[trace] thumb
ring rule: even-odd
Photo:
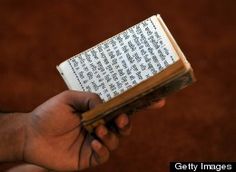
[[[98,94],[88,92],[76,91],[68,90],[63,92],[62,95],[65,96],[65,99],[69,105],[70,105],[75,109],[81,112],[84,112],[89,110],[92,109],[98,105],[103,103],[102,99],[97,95]]]

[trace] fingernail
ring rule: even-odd
[[[103,136],[107,135],[108,131],[107,130],[104,126],[100,126],[99,130],[99,134],[98,132],[99,136],[103,137]]]
[[[102,146],[100,142],[96,140],[94,140],[93,139],[92,144],[95,149],[101,149]]]
[[[129,122],[127,117],[123,117],[120,124],[120,128],[124,128],[128,123]]]
[[[159,107],[160,108],[164,106],[165,104],[165,99],[161,99],[158,103]]]

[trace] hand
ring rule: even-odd
[[[80,121],[81,121],[80,117],[81,113],[93,108],[102,102],[100,98],[96,94],[73,91],[66,91],[52,98],[34,110],[28,117],[26,133],[26,138],[24,146],[23,157],[26,162],[35,164],[53,170],[64,170],[69,171],[80,170],[103,163],[108,160],[110,152],[117,148],[119,141],[118,135],[126,135],[130,134],[131,126],[128,118],[126,114],[122,114],[115,119],[115,123],[119,129],[119,133],[113,133],[106,128],[105,126],[101,125],[96,128],[95,132],[99,140],[93,138],[88,134],[86,130],[82,128]]]

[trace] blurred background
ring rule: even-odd
[[[174,161],[236,161],[236,69],[236,0],[200,0],[196,1],[184,0],[121,0],[117,1],[107,0],[49,0],[0,0],[0,95],[0,111],[14,111],[29,112],[49,98],[67,89],[55,67],[61,62],[72,56],[157,13],[161,14],[168,27],[193,67],[198,81],[184,90],[168,97],[166,106],[159,110],[147,110],[136,114],[133,118],[133,130],[131,136],[122,140],[119,149],[113,153],[110,160],[103,165],[85,171],[89,172],[128,172],[143,171],[154,172],[159,171],[164,172],[169,170],[169,162]],[[1,172],[9,166],[3,166]]]

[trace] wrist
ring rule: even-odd
[[[26,133],[27,119],[29,115],[26,113],[7,113],[5,114],[1,114],[0,117],[0,139],[1,137],[0,146],[0,162],[7,162],[20,161],[24,160],[24,146]]]

